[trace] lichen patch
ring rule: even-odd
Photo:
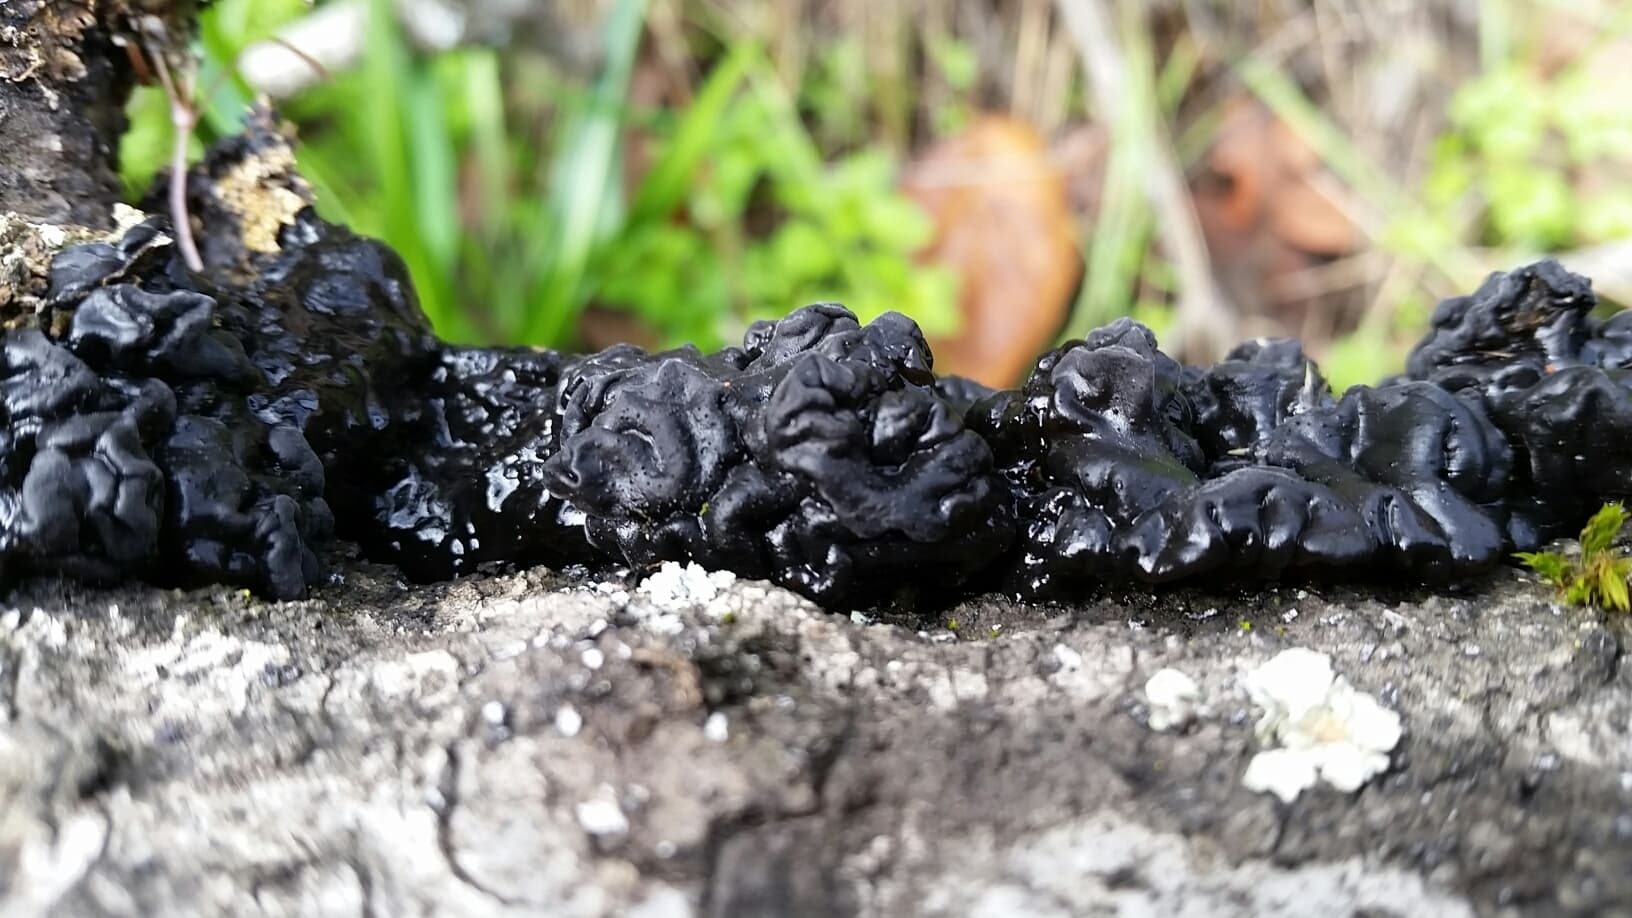
[[[45,82],[78,81],[87,71],[77,52],[83,33],[95,24],[95,15],[87,5],[47,2],[43,0],[21,0],[5,13],[5,21],[0,26],[0,75],[15,83],[32,79],[38,81],[49,97],[55,96]]]
[[[108,239],[108,234],[80,226],[33,223],[13,213],[0,213],[0,329],[11,329],[28,326],[36,322],[44,303],[51,261],[61,249],[69,245]]]
[[[225,208],[239,217],[242,244],[247,251],[263,254],[273,254],[279,251],[278,237],[283,227],[293,224],[297,214],[311,203],[311,189],[295,172],[295,160],[292,147],[282,144],[270,146],[247,156],[230,166],[213,184],[212,190]]]

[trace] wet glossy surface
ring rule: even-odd
[[[37,329],[7,333],[0,374],[0,572],[241,584],[275,597],[296,597],[319,578],[320,549],[338,535],[419,580],[445,579],[489,562],[642,565],[686,559],[787,585],[832,606],[932,602],[990,588],[1033,599],[1075,594],[1107,581],[1227,580],[1390,573],[1431,581],[1479,569],[1576,527],[1600,503],[1632,492],[1632,319],[1594,320],[1590,285],[1548,262],[1493,277],[1474,294],[1442,303],[1404,378],[1334,396],[1294,341],[1252,341],[1211,369],[1184,368],[1161,353],[1148,329],[1124,319],[1045,354],[1023,388],[1000,392],[933,375],[931,353],[914,323],[893,313],[862,327],[844,307],[823,303],[750,328],[741,346],[706,355],[690,348],[652,355],[627,345],[577,359],[545,351],[446,347],[433,337],[398,258],[384,247],[306,214],[283,232],[281,252],[247,284],[215,285],[183,270],[157,220],[133,229],[120,244],[69,248],[52,268],[55,340]]]

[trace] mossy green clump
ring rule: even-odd
[[[1629,595],[1628,579],[1632,574],[1632,559],[1613,549],[1612,542],[1629,518],[1628,512],[1621,503],[1608,503],[1589,520],[1580,533],[1580,559],[1573,559],[1559,552],[1525,552],[1516,554],[1522,562],[1558,588],[1567,603],[1573,605],[1591,605],[1622,612],[1632,610],[1632,599]]]

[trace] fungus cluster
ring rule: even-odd
[[[1212,368],[1184,367],[1161,352],[1151,331],[1125,318],[1044,354],[1022,387],[998,392],[932,373],[932,354],[914,323],[893,313],[864,326],[842,306],[821,303],[749,328],[740,347],[649,353],[627,345],[576,358],[540,350],[451,347],[434,338],[399,259],[384,246],[323,222],[307,209],[282,228],[277,248],[248,272],[188,272],[156,217],[119,240],[64,249],[53,264],[47,311],[0,341],[0,573],[55,572],[92,579],[135,577],[168,584],[233,583],[286,599],[318,582],[324,547],[338,536],[417,579],[445,579],[487,563],[582,562],[641,567],[686,560],[780,583],[833,606],[940,599],[990,588],[1033,599],[1072,595],[1105,582],[1398,574],[1426,582],[1468,573],[1573,529],[1603,500],[1632,494],[1632,318],[1595,319],[1589,283],[1548,261],[1490,278],[1475,294],[1442,302],[1404,377],[1334,395],[1295,341],[1252,341]]]

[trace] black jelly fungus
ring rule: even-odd
[[[254,269],[192,274],[178,260],[162,218],[136,225],[119,241],[66,248],[51,267],[48,328],[10,330],[0,344],[0,573],[58,572],[83,578],[243,584],[272,597],[297,597],[319,580],[322,550],[339,537],[419,581],[448,578],[489,563],[599,563],[638,567],[684,559],[783,584],[832,606],[944,599],[991,588],[1034,599],[1075,595],[1100,583],[1397,574],[1428,581],[1466,574],[1576,528],[1602,500],[1632,497],[1632,317],[1595,318],[1590,283],[1549,261],[1490,277],[1474,294],[1442,302],[1402,377],[1335,395],[1295,341],[1249,341],[1213,368],[1183,367],[1161,352],[1151,331],[1125,318],[1043,354],[1022,387],[1001,392],[933,372],[932,353],[914,322],[892,313],[864,325],[839,304],[817,304],[748,328],[740,345],[709,354],[690,347],[652,354],[627,344],[576,358],[541,349],[452,347],[434,337],[399,258],[383,245],[323,222],[307,209],[282,229],[279,251],[248,258],[219,242],[213,259]]]

